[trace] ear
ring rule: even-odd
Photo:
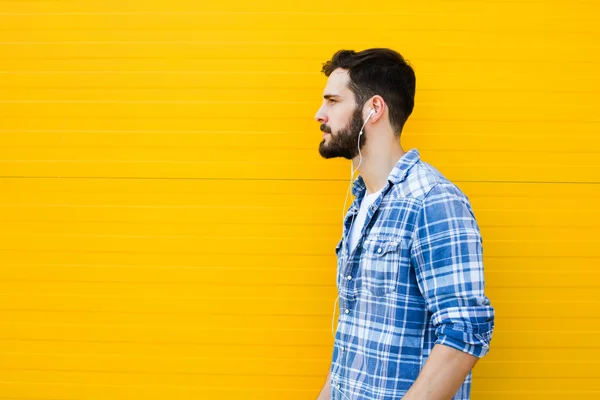
[[[382,118],[385,112],[386,104],[383,98],[378,95],[376,95],[370,99],[371,100],[366,102],[365,107],[367,108],[366,116],[373,110],[373,114],[369,121],[371,122],[375,122]]]

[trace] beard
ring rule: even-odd
[[[347,126],[341,129],[335,134],[331,133],[331,128],[324,124],[320,126],[321,131],[325,132],[330,134],[328,143],[323,139],[319,147],[319,152],[322,157],[326,159],[342,157],[352,161],[359,154],[358,145],[362,149],[366,141],[366,136],[364,131],[360,139],[360,144],[358,143],[359,139],[359,134],[364,122],[362,116],[361,110],[358,106],[353,113]]]

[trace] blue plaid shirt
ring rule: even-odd
[[[417,378],[435,344],[445,345],[480,358],[488,352],[493,329],[494,310],[484,292],[484,278],[482,258],[482,237],[467,197],[437,170],[421,160],[418,150],[412,149],[401,158],[390,173],[385,187],[370,208],[356,248],[349,255],[346,244],[352,221],[366,192],[366,187],[361,176],[354,182],[353,193],[356,197],[345,218],[343,236],[336,248],[338,259],[337,276],[340,310],[331,366],[331,398],[335,400],[396,400],[402,398]],[[470,399],[471,377],[471,372],[452,399],[461,400]]]

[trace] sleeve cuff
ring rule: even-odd
[[[481,307],[469,307],[466,309],[450,308],[436,313],[432,316],[432,322],[436,328],[435,334],[437,338],[435,343],[448,346],[464,352],[479,358],[483,357],[489,352],[491,339],[494,327],[494,314],[493,309],[489,306]]]

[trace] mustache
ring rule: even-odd
[[[326,125],[327,124],[321,124],[320,129],[322,132],[331,134],[332,133],[331,128]]]

